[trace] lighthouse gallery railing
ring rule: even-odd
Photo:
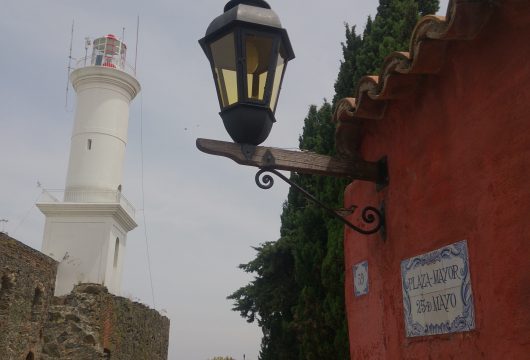
[[[47,199],[56,202],[60,202],[61,197],[65,203],[105,203],[120,204],[131,216],[135,217],[135,208],[125,197],[120,191],[103,190],[99,191],[87,191],[77,190],[73,191],[71,190],[67,191],[63,190],[46,189],[42,192],[48,195]]]

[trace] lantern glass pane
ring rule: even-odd
[[[274,78],[272,88],[270,107],[273,112],[275,112],[276,107],[283,75],[285,68],[286,63],[285,58],[286,60],[286,54],[282,45],[280,47],[280,51],[277,58],[276,69],[274,74]]]
[[[229,33],[210,45],[213,61],[213,63],[219,96],[223,108],[238,102],[237,70],[236,72],[236,55],[234,33]]]
[[[247,89],[247,96],[249,100],[259,101],[261,102],[265,100],[265,93],[269,67],[272,53],[273,43],[273,38],[255,35],[256,34],[245,34],[246,69]]]

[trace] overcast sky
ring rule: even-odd
[[[246,323],[232,308],[226,296],[252,279],[237,268],[238,264],[250,261],[255,254],[251,247],[278,239],[282,204],[289,188],[278,179],[271,190],[260,190],[253,181],[256,169],[240,166],[230,160],[200,153],[195,146],[196,137],[229,140],[218,114],[218,104],[208,63],[197,42],[212,19],[221,14],[225,1],[213,0],[172,1],[168,0],[138,1],[2,0],[0,15],[0,178],[0,219],[9,220],[0,224],[10,235],[37,249],[41,248],[44,217],[34,205],[43,188],[64,189],[75,104],[75,93],[70,87],[67,108],[65,102],[71,24],[74,18],[73,57],[84,57],[84,37],[95,38],[110,33],[120,36],[125,27],[125,41],[129,46],[128,62],[133,63],[137,14],[140,18],[140,28],[137,76],[143,91],[132,103],[123,187],[123,193],[136,207],[139,227],[129,233],[124,268],[123,295],[136,299],[167,314],[171,321],[169,360],[203,360],[218,355],[230,355],[238,359],[257,359],[262,331],[255,325]],[[288,66],[276,116],[278,120],[264,145],[296,149],[309,104],[321,105],[323,98],[331,99],[340,61],[345,22],[363,29],[367,16],[375,14],[377,0],[292,0],[288,1],[270,0],[271,5],[288,31],[296,56]],[[142,210],[140,128],[143,119],[143,140],[145,206]],[[146,232],[149,245],[155,298],[151,296],[146,249]],[[441,13],[445,14],[447,1],[443,1]]]

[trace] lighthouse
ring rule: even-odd
[[[42,251],[59,262],[55,290],[57,296],[68,294],[77,283],[96,283],[105,285],[111,294],[120,295],[123,262],[127,241],[127,233],[136,227],[134,208],[123,194],[122,182],[124,158],[126,146],[130,103],[139,92],[141,88],[126,60],[127,46],[119,39],[111,34],[92,41],[92,54],[79,61],[75,70],[70,73],[70,81],[76,93],[76,104],[65,190],[59,194],[47,190],[37,205],[45,217],[45,224]]]

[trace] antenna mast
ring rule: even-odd
[[[139,33],[139,25],[140,21],[139,18],[139,14],[137,17],[137,24],[136,41],[135,57],[134,68],[134,72],[136,76],[137,60],[138,49]]]
[[[73,43],[74,27],[74,19],[72,20],[71,33],[70,45],[69,54],[69,59],[67,73],[66,85],[65,98],[65,108],[67,111],[68,107],[68,102],[69,82],[69,75],[71,70],[72,52]]]
[[[86,64],[88,56],[88,50],[91,44],[91,41],[89,37],[85,37],[85,51],[84,66],[86,66]]]

